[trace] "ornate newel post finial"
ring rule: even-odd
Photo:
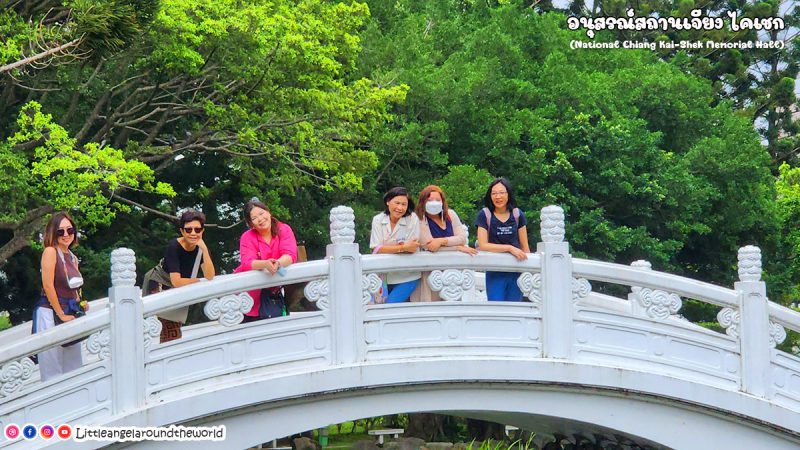
[[[541,237],[542,241],[547,243],[552,242],[563,242],[565,235],[565,230],[564,213],[561,207],[553,205],[542,208],[540,215],[541,227]]]
[[[756,282],[761,280],[762,265],[761,258],[761,249],[755,246],[749,245],[739,249],[738,254],[738,273],[740,281],[745,281]]]
[[[355,239],[355,217],[352,208],[345,206],[337,206],[330,211],[330,232],[331,242],[334,244],[353,243]]]
[[[135,254],[133,250],[125,248],[118,248],[111,252],[111,275],[112,287],[127,286],[134,286],[136,279]]]

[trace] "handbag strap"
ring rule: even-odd
[[[65,279],[68,280],[70,279],[67,268],[64,256],[61,250],[57,247],[56,248],[56,249],[61,260],[65,275]]]
[[[63,265],[66,280],[69,282],[70,279],[66,265],[65,259],[63,254],[57,246],[56,249],[62,262],[62,267]],[[82,295],[82,290],[79,288],[76,289],[78,300],[79,304],[80,303],[80,299]],[[70,251],[71,259],[74,260],[74,256]]]
[[[202,249],[198,246],[197,248],[198,252],[196,257],[192,271],[191,277],[189,278],[197,278],[201,261],[202,255]]]

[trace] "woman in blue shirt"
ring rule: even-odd
[[[483,251],[511,253],[518,261],[525,261],[530,250],[527,235],[527,221],[525,216],[517,206],[509,181],[504,178],[496,178],[490,185],[484,199],[485,208],[479,211],[476,221],[478,242],[478,249]],[[486,289],[488,301],[521,301],[523,296],[516,282],[519,275],[517,272],[496,272],[486,271]]]

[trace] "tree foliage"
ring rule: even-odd
[[[50,64],[27,64],[9,71],[0,80],[0,157],[18,172],[1,180],[18,198],[17,206],[0,205],[0,215],[8,219],[0,225],[1,265],[27,245],[51,210],[66,206],[81,209],[80,225],[99,228],[90,242],[102,242],[105,247],[84,248],[87,258],[106,254],[108,248],[130,240],[136,249],[145,247],[142,262],[157,259],[174,228],[157,226],[140,216],[143,212],[162,219],[172,219],[181,208],[194,207],[204,209],[217,236],[209,236],[213,253],[231,265],[235,239],[243,229],[215,227],[239,223],[238,208],[253,195],[266,199],[281,218],[292,220],[283,202],[308,189],[331,193],[360,191],[364,177],[376,169],[377,157],[369,145],[372,133],[391,117],[390,106],[403,101],[408,87],[397,84],[383,85],[356,74],[355,63],[361,47],[360,31],[370,12],[364,3],[333,3],[320,0],[255,2],[178,0],[154,2],[76,0],[60,2],[17,2],[0,17],[0,35],[13,37],[0,64],[27,57],[40,44],[81,38],[79,58],[62,57]],[[120,209],[133,208],[117,218],[113,227],[105,229],[112,212]],[[56,183],[59,177],[70,180],[69,193]],[[144,246],[137,235],[159,243]],[[166,185],[173,186],[176,195],[169,200]],[[126,220],[127,236],[116,232]],[[138,14],[121,14],[132,7]],[[29,182],[38,176],[41,187]]]
[[[742,244],[757,242],[768,248],[775,240],[774,188],[769,169],[770,160],[750,122],[736,114],[732,103],[720,98],[712,83],[664,62],[653,52],[630,50],[569,50],[569,40],[581,37],[566,30],[563,14],[538,14],[521,4],[494,7],[466,6],[458,2],[370,2],[375,19],[366,32],[360,66],[365,75],[375,79],[395,79],[411,87],[406,103],[398,107],[398,119],[389,133],[392,151],[381,157],[384,186],[431,176],[430,171],[446,173],[445,166],[466,164],[512,180],[523,208],[531,215],[547,204],[560,204],[567,211],[568,237],[577,254],[624,263],[639,259],[650,259],[657,268],[723,283],[733,281],[736,250]],[[537,221],[530,221],[531,240],[536,242]],[[466,220],[471,224],[477,204]]]

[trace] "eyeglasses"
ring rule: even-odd
[[[60,228],[56,230],[57,236],[61,237],[65,236],[65,234],[70,236],[74,235],[76,231],[74,227],[68,227],[70,228],[62,229]]]
[[[493,197],[500,197],[504,196],[508,194],[506,191],[501,191],[503,192],[492,192],[491,195]]]
[[[184,232],[188,234],[193,232],[197,234],[201,233],[204,229],[204,227],[185,227],[183,228],[182,228]]]

